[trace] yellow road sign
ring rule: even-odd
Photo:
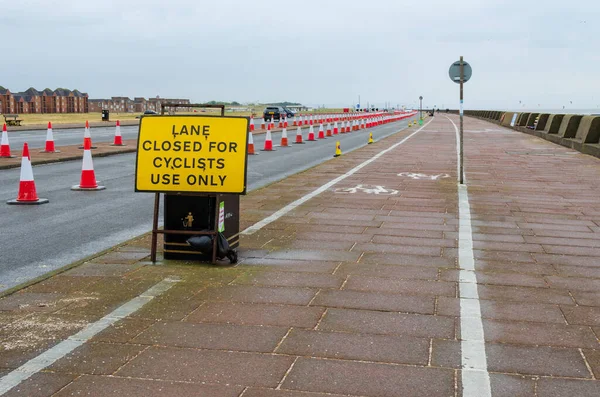
[[[245,194],[246,188],[247,145],[249,120],[242,117],[179,116],[147,116],[141,118],[138,138],[135,183],[135,192],[186,192],[209,193],[230,193]]]

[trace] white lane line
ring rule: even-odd
[[[17,368],[0,379],[0,395],[3,395],[19,384],[45,368],[51,365],[85,343],[94,336],[116,322],[130,315],[138,310],[150,301],[168,290],[179,280],[166,278],[138,296],[127,302],[99,320],[93,323],[88,325],[82,330],[63,341]]]
[[[401,141],[378,153],[371,158],[360,164],[344,174],[323,185],[310,193],[291,203],[266,218],[247,228],[239,234],[243,235],[251,235],[265,226],[273,222],[299,206],[330,188],[332,186],[345,179],[376,160],[385,154],[399,146],[426,127],[432,120],[431,120]]]
[[[463,397],[491,397],[491,388],[486,356],[484,335],[474,262],[472,232],[470,206],[468,198],[468,189],[466,183],[462,185],[458,182],[461,178],[457,178],[459,206],[459,286],[460,318],[462,377]],[[451,122],[455,129],[457,145],[457,163],[459,159],[459,132],[457,126],[449,117],[445,116]],[[457,176],[460,171],[457,166]]]

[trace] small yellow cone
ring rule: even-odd
[[[335,155],[332,157],[338,157],[342,155],[342,153],[340,143],[339,141],[336,141],[336,148]]]
[[[408,127],[412,127],[412,122],[409,122],[408,125]]]
[[[374,143],[373,134],[371,133],[373,132],[369,133],[369,137],[368,144],[370,144]]]

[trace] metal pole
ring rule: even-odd
[[[459,169],[460,175],[460,184],[464,184],[464,180],[463,175],[464,174],[463,167],[463,88],[464,72],[463,55],[460,58],[460,131],[459,135],[460,139],[460,171]]]

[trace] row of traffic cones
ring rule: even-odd
[[[32,205],[49,203],[48,199],[38,197],[35,185],[28,144],[24,143],[22,155],[20,178],[18,194],[16,199],[7,201],[8,204],[17,204]],[[99,186],[95,176],[91,150],[91,140],[84,140],[84,151],[81,177],[79,184],[71,187],[71,190],[80,191],[94,191],[106,189],[104,186]]]
[[[11,155],[10,144],[9,145],[8,133],[6,124],[3,124],[2,135],[0,143],[0,158],[14,158],[15,156]],[[53,131],[51,122],[48,123],[45,147],[40,153],[60,153],[60,150],[56,149],[53,135]],[[115,134],[112,146],[124,146],[120,129],[120,121],[116,120]],[[84,136],[84,144],[79,148],[84,150],[85,142],[89,141],[91,149],[95,149],[98,147],[93,146],[91,142],[91,137],[89,123],[90,122],[86,121]]]
[[[363,113],[324,114],[316,114],[294,116],[292,126],[312,125],[322,123],[344,122],[347,121],[368,124],[367,128],[382,124],[381,118],[387,117],[388,113],[382,112],[377,113],[371,113],[367,115]],[[267,122],[263,119],[260,126],[261,130],[275,129],[275,123],[273,118]],[[282,117],[277,124],[278,128],[288,128],[288,120],[286,117]],[[253,132],[256,130],[254,123],[254,119],[250,119],[250,131]],[[406,113],[398,112],[393,115],[403,115]]]
[[[315,141],[319,139],[326,139],[326,136],[329,137],[342,133],[342,134],[370,127],[366,127],[367,124],[360,123],[360,122],[355,125],[346,124],[342,123],[342,127],[338,128],[337,122],[334,122],[334,126],[332,131],[331,123],[328,123],[326,134],[323,128],[323,123],[319,124],[318,136],[316,140],[313,125],[310,125],[308,134],[307,141]],[[268,125],[266,133],[264,146],[262,151],[275,151],[273,144],[270,125]],[[251,124],[248,140],[248,147],[247,151],[248,155],[257,155],[255,148],[253,138],[253,129]],[[289,146],[287,134],[287,128],[283,126],[280,147],[287,147]],[[296,138],[294,144],[304,144],[301,126],[298,124]],[[335,157],[341,156],[341,148],[338,140],[336,143],[336,152],[334,156]],[[398,121],[413,115],[409,115],[404,115],[391,119],[390,121]],[[371,131],[369,134],[368,144],[374,143],[373,135]],[[389,122],[389,121],[382,121],[382,123]]]

